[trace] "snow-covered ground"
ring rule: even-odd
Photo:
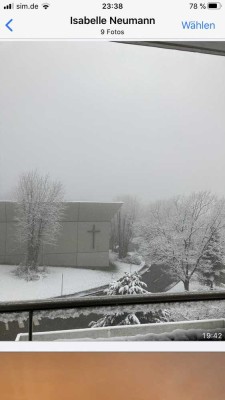
[[[211,290],[205,285],[201,285],[198,281],[193,281],[195,280],[191,281],[190,280],[190,285],[189,290],[192,291],[207,291]],[[173,293],[184,292],[184,286],[183,282],[180,281],[174,286],[170,289],[169,288],[168,293]],[[214,290],[225,290],[225,285],[221,284],[220,286],[216,286],[215,285]]]
[[[115,267],[113,268],[101,270],[81,269],[77,268],[53,267],[47,267],[47,273],[45,277],[41,277],[39,281],[32,281],[28,282],[15,276],[13,273],[17,266],[0,265],[0,301],[36,300],[56,297],[61,295],[62,275],[63,273],[63,295],[68,295],[109,284],[113,280],[117,280],[126,272],[134,272],[139,270],[144,265],[131,265],[120,262],[115,262]]]

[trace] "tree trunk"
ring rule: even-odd
[[[185,291],[189,291],[189,280],[186,280],[182,283],[184,283],[184,287]]]
[[[33,248],[33,244],[30,240],[28,243],[27,250],[26,265],[28,267],[32,267],[33,265],[34,252]]]
[[[38,262],[38,259],[40,251],[40,244],[36,244],[35,247],[32,242],[29,242],[28,245],[27,249],[26,266],[31,270],[36,271]]]

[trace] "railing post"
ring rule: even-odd
[[[28,340],[31,341],[32,341],[33,337],[33,310],[31,310],[30,312],[29,310],[29,315],[28,330],[29,330],[28,335]]]

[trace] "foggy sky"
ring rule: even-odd
[[[110,201],[119,194],[134,194],[145,201],[201,190],[211,190],[219,195],[225,195],[225,58],[221,57],[112,43],[82,42],[31,42],[9,43],[0,43],[1,60],[0,72],[0,199],[9,199],[19,176],[22,172],[35,169],[63,182],[67,200]]]

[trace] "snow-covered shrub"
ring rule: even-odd
[[[140,322],[136,316],[135,314],[130,314],[123,312],[121,313],[116,313],[112,315],[107,315],[101,318],[97,321],[92,321],[89,325],[91,328],[95,328],[111,326],[131,325],[141,324],[140,323]]]
[[[149,292],[145,289],[147,286],[141,279],[140,275],[136,272],[132,274],[126,272],[124,276],[117,281],[114,281],[108,285],[110,286],[104,291],[107,295],[119,295],[144,294]],[[124,312],[120,312],[122,313],[117,313],[104,316],[97,321],[93,321],[88,325],[93,328],[99,327],[110,326],[138,324],[140,323],[138,319],[135,314],[131,314]]]
[[[93,321],[88,325],[92,328],[105,327],[109,326],[132,325],[148,323],[166,322],[171,320],[169,312],[166,310],[163,311],[159,309],[159,310],[144,312],[139,312],[135,313],[126,311],[116,312],[113,314],[107,314],[103,317],[96,321]],[[145,289],[148,285],[141,281],[141,276],[136,272],[133,274],[127,273],[121,278],[117,281],[112,282],[109,286],[104,292],[108,295],[122,295],[139,294],[143,294],[150,293]]]
[[[147,312],[137,312],[136,315],[139,320],[141,324],[155,323],[168,322],[172,322],[174,321],[172,317],[170,312],[166,309],[165,310],[160,309],[156,310]]]
[[[151,311],[146,313],[142,312],[132,313],[124,312],[118,313],[107,315],[103,317],[96,321],[92,321],[89,325],[91,328],[95,328],[111,326],[131,325],[135,325],[153,323],[168,322],[172,320],[169,313],[167,310],[163,311],[159,310],[157,311]]]
[[[18,277],[27,281],[33,281],[38,280],[42,277],[46,276],[47,272],[46,267],[39,267],[34,271],[33,269],[23,265],[19,265],[13,272],[14,275]]]
[[[132,274],[127,272],[126,272],[124,276],[117,281],[113,281],[113,282],[109,284],[109,288],[105,289],[105,293],[108,295],[117,295],[136,294],[144,294],[149,293],[145,288],[148,286],[143,282],[141,280],[141,276],[136,272]]]
[[[125,258],[122,259],[122,260],[124,263],[137,265],[141,265],[142,261],[142,257],[136,252],[128,254]]]

